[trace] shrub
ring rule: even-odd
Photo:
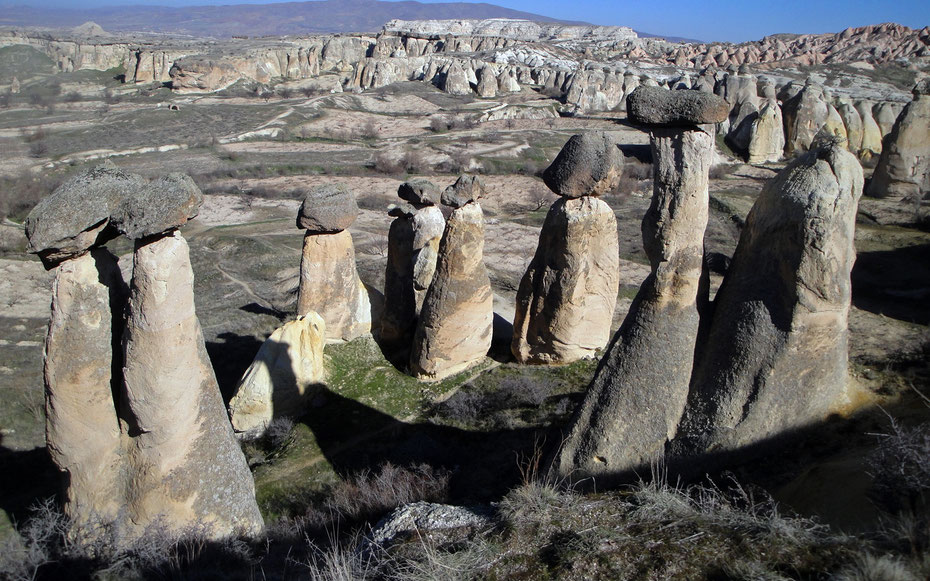
[[[363,139],[378,139],[380,136],[380,132],[373,118],[369,118],[361,128],[359,134]]]
[[[293,97],[293,90],[289,87],[282,87],[278,89],[278,95],[283,99],[289,99]]]
[[[430,118],[430,128],[433,132],[440,133],[449,130],[451,127],[451,122],[449,118],[444,116],[435,115]]]
[[[72,91],[64,95],[64,101],[70,103],[78,102],[82,100],[81,94],[76,91]]]
[[[879,507],[893,514],[914,511],[920,506],[925,506],[928,500],[925,496],[930,487],[930,425],[920,425],[913,428],[902,427],[892,419],[889,433],[881,434],[878,446],[869,458],[869,472],[873,479],[871,498]]]
[[[22,220],[35,205],[45,196],[52,192],[60,183],[60,179],[44,175],[36,176],[26,173],[15,177],[6,177],[0,178],[0,219]]]
[[[409,173],[421,173],[430,167],[419,150],[407,150],[401,158],[400,163],[403,169]]]
[[[395,175],[400,173],[403,171],[404,167],[400,160],[396,159],[386,151],[376,153],[373,159],[373,166],[376,171],[380,173]]]

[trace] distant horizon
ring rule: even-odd
[[[589,22],[594,25],[627,26],[643,33],[665,36],[690,38],[708,42],[721,41],[734,43],[758,40],[773,34],[815,34],[840,32],[845,29],[891,22],[917,29],[930,25],[930,11],[923,0],[902,0],[892,5],[872,2],[828,0],[817,2],[784,0],[775,11],[768,5],[751,6],[734,0],[719,0],[711,5],[680,0],[666,0],[658,11],[652,4],[611,2],[604,0],[582,0],[568,4],[560,0],[502,0],[491,2],[477,2],[465,0],[461,3],[495,5],[560,20]],[[77,7],[72,0],[0,0],[0,9],[10,9],[18,6],[80,10],[136,6],[156,6],[178,8],[197,6],[217,6],[239,4],[265,4],[294,3],[295,0],[84,0]],[[443,3],[442,0],[418,0],[425,4]],[[382,0],[390,3],[404,0]],[[298,2],[323,0],[296,0]]]

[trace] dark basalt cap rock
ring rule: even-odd
[[[588,195],[601,195],[612,189],[619,180],[622,171],[623,155],[613,140],[605,132],[592,132],[572,136],[566,143],[553,162],[543,173],[543,180],[552,191],[564,197],[576,198]]]
[[[37,204],[25,219],[25,228],[29,252],[38,254],[49,269],[62,260],[79,256],[91,248],[113,238],[116,234],[107,228],[112,208],[117,205],[126,192],[137,191],[147,183],[141,177],[123,172],[112,162],[107,161],[68,180]]]
[[[465,205],[482,197],[486,194],[486,190],[483,181],[476,176],[468,175],[461,175],[454,184],[446,188],[443,192],[441,198],[441,204],[455,208],[460,208]]]
[[[204,199],[202,192],[188,175],[180,173],[172,173],[166,176],[147,183],[138,189],[127,191],[117,206],[112,212],[110,222],[119,232],[132,239],[137,239],[158,234],[172,230],[184,224],[197,215]]]
[[[912,94],[916,97],[923,95],[930,95],[930,77],[926,77],[918,81],[915,85],[912,90]]]
[[[627,109],[630,120],[634,123],[655,126],[689,126],[723,122],[729,115],[729,106],[723,98],[713,94],[695,90],[677,90],[671,91],[659,88],[641,86],[631,93],[627,102]]]
[[[346,229],[354,222],[358,215],[359,209],[354,195],[347,187],[341,184],[329,184],[315,187],[307,193],[300,208],[297,219],[297,227],[317,233],[337,233]]]
[[[398,189],[398,196],[402,199],[413,204],[424,206],[435,205],[439,203],[440,199],[440,192],[438,187],[431,182],[425,179],[415,179],[402,183]]]
[[[409,203],[400,203],[398,204],[392,204],[388,206],[388,215],[392,217],[411,217],[415,215],[418,209]],[[438,188],[437,193],[438,195]]]

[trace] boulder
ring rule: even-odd
[[[56,270],[52,293],[51,316],[44,351],[44,376],[46,399],[46,444],[51,459],[62,474],[65,483],[64,510],[74,526],[88,533],[97,530],[99,526],[115,522],[125,504],[126,470],[127,460],[121,445],[121,433],[114,396],[121,388],[121,376],[113,374],[121,368],[121,353],[114,353],[114,345],[118,345],[127,291],[115,257],[101,247],[61,263]]]
[[[619,283],[619,251],[616,219],[613,211],[604,201],[586,195],[580,198],[561,198],[552,205],[542,228],[536,252],[522,280],[517,293],[512,351],[518,363],[549,364],[563,364],[594,355],[596,349],[603,349],[609,342]]]
[[[251,437],[261,436],[274,419],[284,417],[297,418],[305,413],[316,386],[322,383],[325,377],[323,350],[325,343],[325,322],[317,313],[309,312],[275,330],[264,342],[240,381],[228,406],[232,426],[236,432]]]
[[[193,278],[187,243],[177,231],[157,238],[136,240],[128,316],[123,339],[126,425],[129,438],[128,455],[132,476],[129,484],[127,513],[138,535],[149,525],[156,523],[175,533],[204,525],[209,539],[239,534],[257,534],[264,526],[256,503],[253,479],[228,419],[194,307]]]
[[[341,184],[325,184],[317,187],[307,192],[298,212],[297,227],[313,233],[336,233],[344,231],[354,222],[358,215],[359,209],[353,193],[345,186]]]
[[[856,158],[835,141],[816,148],[792,162],[763,188],[746,221],[733,260],[715,301],[715,308],[703,352],[696,364],[688,404],[671,450],[679,457],[709,453],[725,454],[760,444],[794,430],[818,423],[847,405],[847,318],[851,296],[850,273],[855,257],[853,242],[857,204],[862,192],[863,174]],[[695,462],[704,468],[704,458]]]
[[[925,79],[915,87],[913,100],[907,104],[897,119],[891,132],[883,142],[882,153],[869,185],[868,194],[874,197],[885,197],[896,200],[905,200],[918,201],[925,193],[927,175],[930,170],[930,133],[927,129],[930,125],[930,80]]]
[[[460,208],[485,196],[486,190],[484,183],[479,177],[471,175],[462,175],[457,179],[455,183],[446,188],[441,195],[441,203],[452,208]]]
[[[641,86],[632,92],[627,99],[627,108],[629,119],[634,123],[652,126],[675,126],[709,124],[723,122],[729,115],[729,106],[725,100],[715,95],[699,91],[670,91],[656,87]]]
[[[49,268],[62,260],[80,255],[95,245],[104,243],[115,235],[106,229],[113,208],[118,205],[125,192],[136,191],[144,187],[145,182],[141,177],[125,173],[111,162],[105,162],[68,180],[36,205],[25,220],[25,231],[29,245],[29,251],[38,254]]]
[[[110,223],[121,233],[132,240],[163,233],[181,226],[197,215],[203,202],[203,193],[188,175],[180,173],[172,173],[148,183],[136,189],[127,189],[116,207],[112,209]]]
[[[572,136],[566,143],[555,159],[543,173],[543,180],[552,191],[562,196],[570,198],[592,195],[601,195],[612,190],[619,182],[623,164],[623,156],[615,142],[604,132],[590,132]]]
[[[438,204],[440,200],[440,192],[437,186],[425,179],[414,179],[401,184],[398,189],[398,196],[402,199],[414,205],[429,206]]]
[[[827,121],[828,111],[828,106],[823,94],[823,88],[809,80],[798,94],[785,101],[782,109],[785,125],[785,132],[786,144],[785,153],[789,156],[807,151],[817,134]]]
[[[327,341],[349,341],[369,333],[371,328],[371,307],[366,287],[360,280],[357,270],[354,245],[351,234],[347,231],[330,234],[308,231],[304,238],[300,270],[297,315],[305,315],[312,311],[318,313],[325,322]]]
[[[436,271],[425,297],[415,333],[410,362],[411,373],[420,380],[438,381],[461,371],[483,360],[491,345],[493,314],[493,295],[487,270],[483,260],[484,230],[482,210],[476,201],[455,209],[448,220],[440,245]]]
[[[702,283],[703,239],[708,217],[708,173],[713,161],[715,136],[700,129],[656,128],[651,131],[654,185],[653,197],[642,223],[644,248],[651,264],[651,272],[641,287],[623,323],[612,340],[573,419],[571,430],[551,465],[551,476],[577,481],[592,477],[598,485],[626,478],[635,471],[648,470],[649,464],[663,454],[666,442],[673,437],[687,397],[699,322],[699,304],[706,302],[706,281]],[[667,117],[682,118],[673,111]]]
[[[439,504],[420,501],[404,505],[396,509],[381,520],[361,542],[359,552],[363,557],[372,556],[387,549],[392,545],[412,539],[420,543],[424,537],[432,539],[440,536],[446,542],[464,542],[471,538],[475,533],[494,525],[493,512],[487,509],[473,508]]]

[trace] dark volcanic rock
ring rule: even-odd
[[[706,92],[686,90],[667,90],[656,87],[640,86],[627,99],[627,109],[630,120],[635,123],[662,126],[695,125],[723,122],[729,115],[729,106],[723,98]]]
[[[197,215],[203,202],[203,193],[189,176],[179,173],[173,173],[148,183],[134,190],[128,190],[112,213],[111,224],[121,233],[132,239],[137,239],[161,233],[179,227]]]
[[[430,181],[423,179],[415,179],[403,183],[398,189],[398,196],[402,199],[412,204],[423,205],[435,205],[439,203],[440,197],[440,192],[438,187]]]
[[[340,184],[328,184],[315,188],[307,193],[298,213],[297,227],[316,233],[338,233],[348,228],[356,220],[359,210],[354,196],[348,188]]]
[[[573,198],[589,195],[600,195],[612,189],[618,182],[622,169],[623,157],[618,147],[605,132],[577,134],[572,136],[549,167],[543,172],[543,180],[552,191],[564,197]]]
[[[443,192],[441,198],[441,204],[455,208],[460,208],[469,203],[477,200],[486,194],[486,189],[482,180],[476,176],[468,175],[461,175],[454,184],[446,188]]]

